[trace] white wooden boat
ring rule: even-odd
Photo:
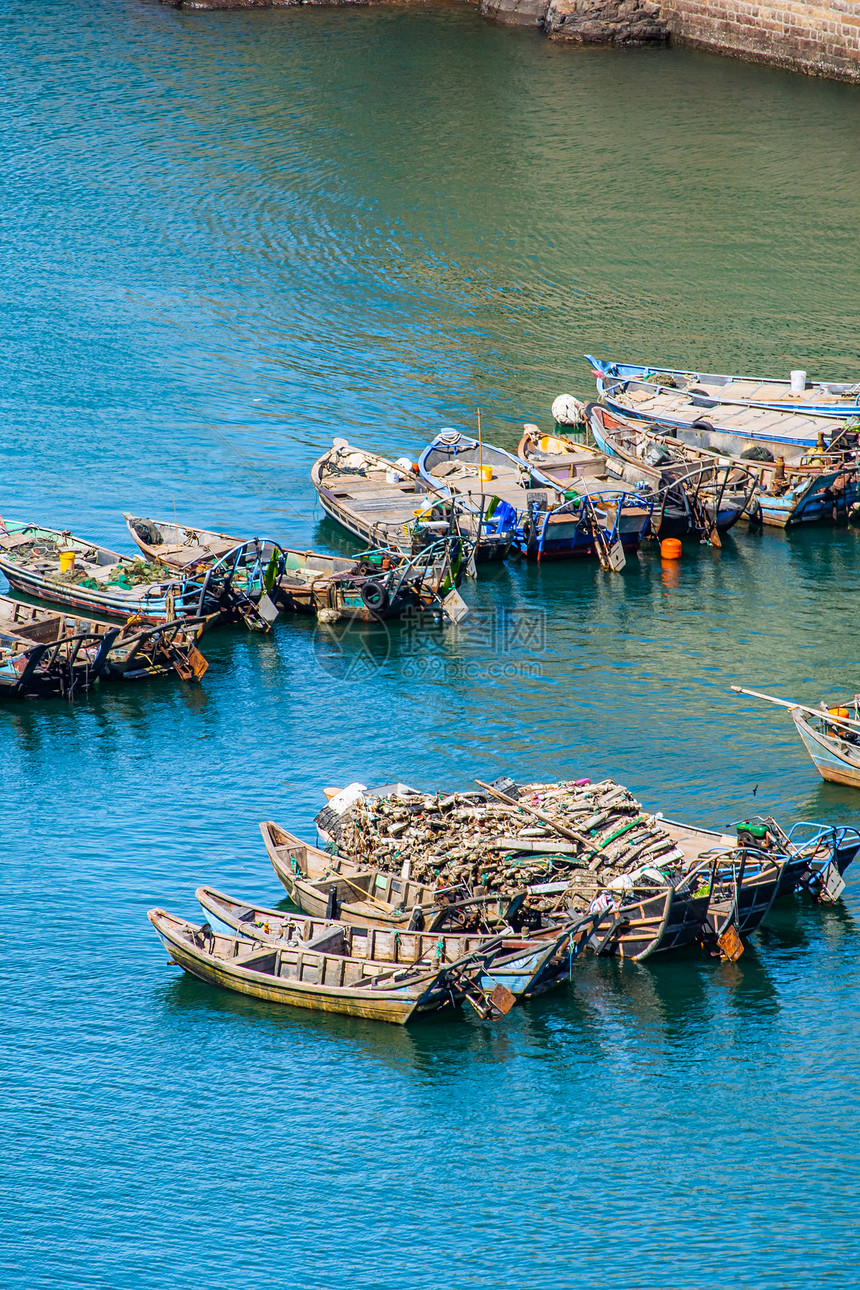
[[[789,710],[797,730],[819,774],[827,781],[860,788],[860,696],[855,696],[845,703],[829,708],[823,705],[818,709],[789,700],[782,699],[733,685],[734,692],[761,699]]]
[[[715,373],[650,365],[639,365],[597,359],[590,355],[584,356],[591,364],[595,377],[601,380],[641,380],[658,389],[682,391],[696,398],[699,406],[712,407],[718,404],[768,408],[780,411],[796,411],[840,419],[860,415],[860,382],[803,380],[803,389],[793,389],[791,379]]]

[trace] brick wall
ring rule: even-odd
[[[661,9],[673,39],[678,42],[828,77],[860,81],[860,3],[843,0],[829,0],[825,3],[809,3],[804,0],[791,0],[783,4],[763,4],[748,0],[662,0]]]

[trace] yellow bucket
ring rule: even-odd
[[[492,467],[488,465],[483,465],[479,467],[479,473],[478,471],[479,479],[483,482],[490,482],[493,478],[493,474]]]
[[[74,550],[66,549],[61,549],[59,553],[60,565],[60,573],[67,573],[73,571],[75,566],[75,558],[76,554]]]

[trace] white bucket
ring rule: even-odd
[[[806,370],[792,370],[790,373],[790,391],[792,395],[802,395],[805,391],[807,376]]]

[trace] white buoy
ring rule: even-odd
[[[585,423],[585,405],[573,396],[568,394],[561,394],[553,401],[551,411],[556,424],[574,427]]]

